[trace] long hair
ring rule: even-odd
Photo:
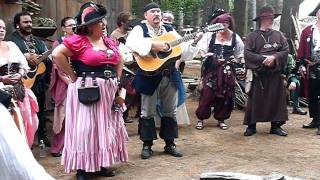
[[[117,18],[117,25],[119,28],[122,24],[123,23],[127,23],[129,20],[130,16],[131,16],[129,12],[125,11],[121,12],[120,12]]]

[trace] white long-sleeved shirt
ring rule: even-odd
[[[137,53],[141,56],[145,56],[149,54],[151,50],[152,46],[152,38],[158,37],[155,33],[153,28],[146,22],[148,21],[144,21],[142,22],[147,24],[147,25],[149,37],[144,37],[143,32],[143,30],[141,26],[135,26],[129,34],[126,41],[126,46],[132,51]],[[182,52],[180,60],[185,61],[192,60],[194,56],[198,53],[198,48],[196,47],[191,46],[191,41],[180,44],[182,48]],[[169,32],[179,39],[181,36],[174,30]],[[162,34],[166,33],[166,32],[165,28],[161,25],[161,27],[160,32],[164,32]]]
[[[202,38],[197,44],[198,47],[201,52],[202,50],[205,54],[206,53],[209,51],[209,45],[212,38],[213,32],[208,32],[204,34]],[[244,49],[244,44],[239,35],[236,34],[236,43],[234,51],[234,54],[233,54],[236,59],[243,57]],[[229,41],[224,42],[223,44],[219,41],[216,39],[215,43],[218,44],[230,46],[232,45],[232,39]]]
[[[7,41],[7,44],[9,48],[9,56],[8,58],[2,57],[0,57],[1,61],[0,62],[0,67],[7,64],[18,63],[20,69],[24,69],[25,74],[29,69],[28,63],[25,57],[22,52],[21,52],[19,48],[15,43],[11,41]]]

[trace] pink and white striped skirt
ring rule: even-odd
[[[108,167],[121,162],[128,162],[127,144],[128,138],[122,115],[125,106],[120,111],[116,112],[111,109],[117,88],[117,81],[115,78],[107,80],[96,78],[100,89],[100,99],[96,104],[90,105],[85,105],[79,102],[77,89],[80,85],[82,78],[79,77],[75,83],[69,84],[68,88],[66,108],[65,131],[65,145],[61,161],[64,166],[67,173],[71,172],[73,170],[81,169],[87,172],[93,172],[101,170],[101,167]],[[92,78],[86,77],[86,86],[92,85]]]

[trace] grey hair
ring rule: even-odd
[[[162,13],[162,17],[169,17],[173,20],[174,20],[174,16],[172,12],[170,11],[166,11]]]

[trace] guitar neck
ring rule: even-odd
[[[38,58],[36,62],[37,65],[41,63],[43,61],[48,58],[48,56],[52,53],[52,49],[50,50],[49,50],[45,52],[41,55],[42,56]]]
[[[196,37],[197,32],[196,32],[194,33],[193,33],[189,35],[188,35],[176,40],[169,43],[171,47],[177,46],[178,45],[184,42],[186,42]]]
[[[183,42],[185,42],[195,38],[198,32],[195,32],[191,34],[183,37],[179,39],[175,40],[171,42],[169,42],[170,46],[173,47],[178,45],[182,43]],[[217,24],[210,25],[205,28],[201,28],[200,31],[202,31],[204,33],[208,32],[212,32],[215,33],[217,31],[222,30],[224,29],[224,25],[220,23],[215,23]]]

